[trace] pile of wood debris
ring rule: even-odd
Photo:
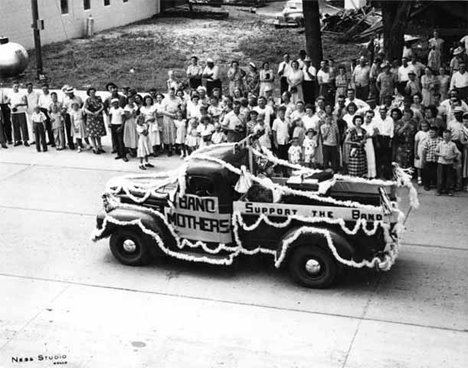
[[[372,7],[366,7],[359,9],[344,9],[333,15],[325,14],[322,19],[323,24],[322,28],[322,32],[343,35],[342,40],[346,41],[363,42],[368,40],[373,35],[382,31],[383,25],[381,13]]]

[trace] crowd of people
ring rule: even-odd
[[[48,146],[61,150],[67,148],[78,151],[89,150],[98,155],[105,153],[100,139],[110,131],[115,158],[125,160],[137,156],[140,170],[154,167],[148,159],[165,153],[170,157],[174,152],[184,158],[199,147],[226,142],[238,142],[250,134],[260,133],[258,143],[274,152],[279,158],[314,168],[328,168],[357,177],[391,179],[393,161],[404,168],[413,168],[417,182],[427,190],[437,187],[437,193],[453,195],[453,191],[468,189],[468,73],[466,69],[468,36],[462,39],[459,46],[451,50],[452,60],[444,60],[444,42],[435,31],[429,42],[430,50],[426,60],[419,60],[411,49],[405,47],[401,61],[386,60],[385,54],[379,53],[370,62],[363,56],[350,65],[336,65],[331,61],[322,61],[317,71],[304,50],[299,51],[297,59],[286,53],[277,68],[264,61],[259,69],[252,61],[244,70],[236,60],[232,62],[227,73],[228,85],[223,87],[221,71],[212,58],[207,58],[205,67],[200,64],[197,56],[192,57],[186,71],[186,78],[181,80],[169,72],[166,86],[158,91],[155,87],[142,94],[129,87],[119,89],[115,83],[107,83],[105,98],[100,97],[94,87],[87,88],[85,100],[79,97],[73,87],[64,86],[59,93],[49,91],[49,85],[43,84],[41,92],[36,92],[32,83],[28,83],[26,93],[20,91],[18,83],[14,83],[11,92],[1,96],[0,143],[2,147],[34,144],[38,152],[48,150]],[[277,174],[288,175],[287,171],[280,170]]]

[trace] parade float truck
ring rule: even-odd
[[[278,159],[269,151],[255,144],[255,139],[250,136],[240,143],[214,145],[195,151],[178,170],[163,174],[128,176],[114,179],[109,182],[103,195],[104,209],[97,217],[97,226],[92,235],[93,242],[110,236],[110,249],[115,258],[123,264],[133,266],[147,265],[153,257],[166,256],[187,261],[230,266],[242,255],[268,254],[277,268],[287,267],[295,282],[310,288],[327,288],[336,280],[344,267],[371,268],[385,271],[391,268],[398,254],[400,234],[404,217],[397,206],[396,193],[398,182],[354,178],[294,165]],[[261,173],[264,164],[285,165],[292,174],[288,177],[269,176]]]

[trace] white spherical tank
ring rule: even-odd
[[[27,52],[25,48],[17,43],[9,42],[8,38],[0,37],[0,77],[12,77],[16,76],[20,74],[25,70],[27,66],[29,61],[29,57]]]

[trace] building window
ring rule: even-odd
[[[104,0],[104,6],[109,6],[110,4],[110,0]]]
[[[60,1],[61,13],[64,14],[68,14],[69,12],[68,0],[62,0]]]
[[[84,11],[85,10],[89,10],[91,7],[90,0],[83,0]]]

